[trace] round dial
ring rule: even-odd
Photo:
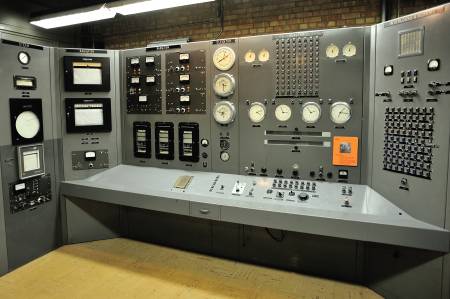
[[[227,47],[219,47],[214,53],[213,58],[213,62],[217,69],[224,71],[231,69],[235,62],[235,53],[231,48]]]
[[[357,52],[356,46],[351,43],[347,43],[343,48],[343,55],[347,57],[351,57],[356,55],[356,50]]]
[[[30,111],[25,111],[21,113],[20,113],[17,118],[15,122],[15,127],[18,134],[24,138],[30,139],[36,136],[38,133],[40,129],[40,123],[39,119],[36,114]]]
[[[244,57],[245,58],[245,62],[250,63],[254,62],[256,58],[256,53],[251,50],[247,51]]]
[[[248,112],[248,113],[250,120],[254,123],[259,123],[263,121],[265,117],[266,113],[266,109],[264,105],[262,103],[256,102],[254,103],[252,103]]]
[[[267,62],[269,60],[270,56],[270,54],[268,50],[264,49],[260,51],[258,55],[258,60],[261,62]]]
[[[318,103],[312,102],[308,102],[302,105],[302,119],[305,123],[309,123],[310,124],[315,123],[320,119],[321,113],[321,108]]]
[[[338,56],[339,54],[339,49],[336,45],[332,44],[330,44],[326,49],[326,56],[329,58],[334,58]]]
[[[330,117],[332,121],[336,124],[344,124],[350,120],[351,116],[351,108],[349,104],[344,102],[337,102],[333,104],[332,103],[330,110]]]
[[[29,64],[30,60],[30,57],[28,53],[21,51],[18,55],[18,59],[21,64],[25,65]]]
[[[236,114],[236,111],[234,106],[231,102],[227,101],[221,101],[217,103],[216,104],[213,110],[213,116],[217,123],[222,124],[228,124],[233,122]]]
[[[287,121],[291,118],[292,112],[291,108],[288,106],[284,104],[277,106],[275,110],[275,116],[278,121]]]
[[[230,158],[230,156],[228,152],[224,151],[220,153],[220,159],[225,162],[229,160]]]
[[[233,76],[229,74],[222,73],[215,76],[214,81],[214,90],[217,96],[223,97],[227,97],[233,94],[235,89],[235,80]]]

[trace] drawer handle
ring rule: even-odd
[[[207,209],[201,209],[198,211],[202,214],[208,214],[211,212]]]

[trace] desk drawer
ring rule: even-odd
[[[210,204],[196,203],[191,202],[190,205],[190,216],[214,220],[219,220],[220,218],[220,206]]]

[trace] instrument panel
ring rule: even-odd
[[[127,110],[124,134],[127,146],[125,153],[127,163],[160,167],[211,170],[225,173],[359,183],[361,174],[359,148],[362,131],[363,91],[364,79],[365,39],[369,32],[366,28],[342,29],[260,36],[183,44],[178,46],[128,50],[123,52],[123,68],[127,70],[126,87],[130,87],[130,69],[145,68],[145,57],[153,56],[157,81],[152,90],[156,91],[148,98],[148,102],[160,104],[160,109],[144,112],[140,116]],[[137,134],[132,127],[147,121],[146,139],[138,144],[129,137]],[[184,124],[191,124],[196,128],[186,136],[199,136],[194,140],[184,141]],[[182,156],[186,145],[190,155],[198,151],[198,157]],[[168,130],[158,131],[158,124],[164,123]],[[140,154],[134,152],[143,144],[147,144]],[[164,147],[164,153],[152,152]],[[137,63],[135,67],[131,67],[133,60]],[[139,92],[149,94],[141,88]]]

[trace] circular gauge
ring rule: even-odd
[[[277,106],[275,110],[275,116],[278,121],[283,121],[281,122],[287,121],[291,118],[292,112],[291,108],[288,106],[284,104]]]
[[[255,123],[259,123],[263,121],[265,117],[266,113],[266,109],[264,104],[257,102],[254,103],[252,103],[248,112],[249,117],[252,122]]]
[[[351,57],[356,55],[356,50],[357,52],[356,46],[351,43],[347,43],[343,48],[343,55],[347,57]]]
[[[251,50],[250,50],[246,52],[244,58],[245,58],[245,62],[250,63],[254,62],[256,58],[256,53]]]
[[[18,134],[22,137],[28,139],[35,137],[38,133],[40,129],[40,123],[39,119],[36,114],[30,111],[25,111],[21,113],[20,113],[16,119],[15,123],[15,127]]]
[[[235,62],[235,53],[231,48],[227,47],[219,47],[214,53],[213,58],[213,62],[217,69],[224,71],[231,69]]]
[[[268,50],[264,49],[260,51],[258,55],[258,60],[261,62],[267,62],[269,60],[270,56],[270,54]]]
[[[321,113],[321,108],[318,103],[312,102],[308,102],[302,105],[302,119],[305,123],[309,123],[310,124],[315,123],[320,119]]]
[[[225,162],[229,160],[230,158],[230,156],[228,152],[224,151],[220,153],[220,159]]]
[[[333,104],[332,104],[330,108],[330,117],[332,121],[336,124],[344,124],[350,120],[351,116],[351,108],[349,104],[345,102],[337,102]]]
[[[339,54],[339,49],[336,45],[332,44],[330,44],[326,49],[326,56],[329,58],[334,58],[338,56]]]
[[[217,96],[223,97],[227,97],[233,94],[235,89],[235,80],[233,76],[229,74],[223,73],[215,76],[214,81],[214,85],[213,89]]]
[[[21,51],[18,55],[18,59],[21,64],[25,65],[29,64],[30,60],[30,57],[28,53]]]
[[[216,104],[213,110],[213,116],[217,123],[222,124],[229,124],[233,122],[236,114],[236,111],[234,106],[231,102],[227,101],[221,101],[217,103]]]

